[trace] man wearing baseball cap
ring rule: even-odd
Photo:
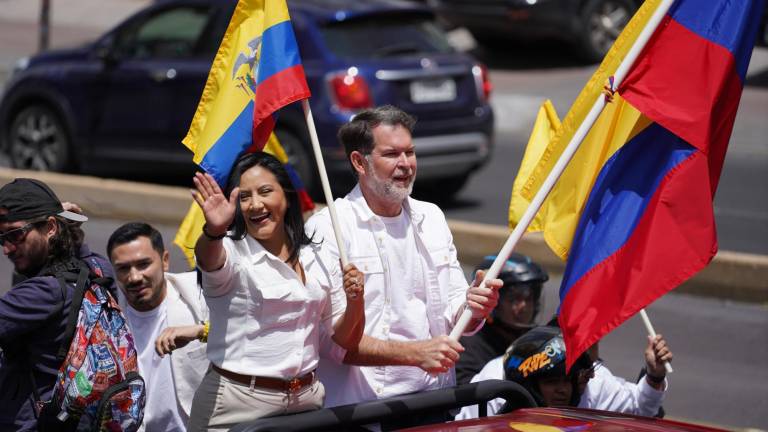
[[[75,265],[84,258],[90,268],[101,267],[107,277],[114,273],[104,258],[91,253],[83,243],[84,234],[79,225],[87,219],[76,205],[67,203],[65,207],[55,194],[44,182],[32,179],[18,178],[0,188],[0,243],[4,254],[14,263],[14,270],[26,278],[12,287],[0,300],[0,415],[0,430],[37,430],[35,399],[48,400],[60,365],[57,353],[63,340],[73,289],[62,289],[55,277],[49,275],[54,267]]]

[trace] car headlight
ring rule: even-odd
[[[16,63],[14,64],[13,71],[12,73],[15,74],[20,72],[24,70],[28,67],[30,62],[30,58],[28,57],[23,57],[19,59],[18,59]]]

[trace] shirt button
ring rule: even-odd
[[[381,394],[383,390],[383,388],[381,387],[377,387],[376,390],[375,390],[377,394]]]
[[[385,298],[385,304],[390,304],[390,300],[387,296],[387,298]]]
[[[384,325],[382,328],[383,333],[386,334],[389,332],[389,327],[388,325]]]

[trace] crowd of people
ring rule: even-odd
[[[565,347],[557,326],[535,326],[547,272],[524,255],[512,254],[497,278],[481,283],[494,256],[479,265],[472,283],[467,283],[444,214],[436,205],[410,197],[418,166],[411,134],[416,120],[398,108],[386,106],[360,112],[338,132],[358,184],[343,198],[335,200],[342,242],[350,263],[343,267],[328,208],[304,222],[298,197],[281,162],[264,152],[245,154],[236,161],[224,190],[208,174],[196,173],[193,197],[205,214],[205,225],[195,248],[196,271],[169,274],[169,254],[158,231],[145,222],[123,224],[110,236],[104,256],[88,250],[81,225],[87,219],[77,204],[62,202],[45,183],[19,178],[0,188],[0,244],[20,277],[0,301],[0,430],[36,430],[46,411],[39,408],[52,400],[61,365],[60,346],[68,345],[67,318],[78,303],[76,284],[63,283],[58,271],[63,263],[85,263],[92,279],[98,275],[118,301],[133,339],[139,370],[145,384],[142,429],[147,431],[224,430],[248,420],[390,397],[487,379],[508,379],[524,385],[542,406],[570,405],[650,415],[658,414],[667,384],[662,363],[673,357],[662,337],[651,339],[645,353],[646,375],[636,384],[613,376],[597,355],[597,346],[565,374]],[[447,336],[467,308],[473,317],[459,342]],[[551,354],[546,366],[533,370],[526,358]],[[447,414],[413,420],[422,423],[453,419]],[[464,409],[457,418],[477,416],[477,407]],[[489,402],[490,413],[504,411],[500,401]],[[77,385],[92,385],[85,376]]]

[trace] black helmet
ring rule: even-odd
[[[538,264],[534,262],[527,256],[513,252],[504,263],[499,273],[498,278],[502,280],[504,285],[500,291],[500,296],[503,297],[508,290],[517,288],[519,289],[526,288],[531,290],[534,303],[534,311],[531,323],[519,323],[518,327],[527,328],[531,327],[541,307],[541,294],[543,283],[549,279],[548,274]],[[483,261],[476,267],[475,271],[490,268],[497,257],[494,255],[484,257]]]
[[[517,253],[512,253],[505,262],[499,274],[498,278],[504,282],[505,286],[508,284],[517,284],[531,282],[537,282],[544,283],[549,279],[548,274],[536,263],[531,260],[530,257]],[[497,256],[490,255],[485,257],[475,270],[490,268]]]
[[[549,326],[540,326],[529,331],[513,342],[508,349],[504,357],[504,364],[505,378],[524,386],[532,395],[540,406],[546,406],[538,385],[538,379],[555,376],[565,376],[565,345],[560,328]],[[591,368],[591,362],[586,354],[582,354],[573,366],[569,374],[573,387],[571,402],[571,406],[577,406],[580,398],[580,392],[578,388],[578,378],[581,371]]]

